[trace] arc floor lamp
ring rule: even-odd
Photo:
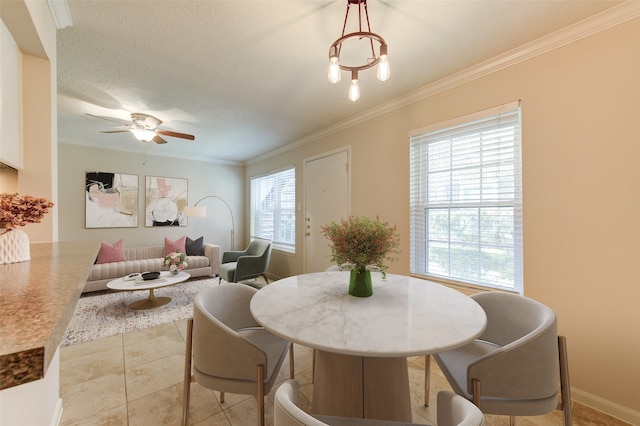
[[[200,199],[192,206],[188,206],[184,208],[183,212],[186,217],[206,217],[206,207],[197,205],[205,199],[214,198],[220,200],[228,208],[231,218],[231,250],[234,251],[234,235],[235,229],[234,218],[232,210],[228,203],[222,198],[218,196],[214,195],[208,195]]]

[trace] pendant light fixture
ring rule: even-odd
[[[329,67],[328,78],[331,83],[338,83],[341,79],[341,70],[347,71],[351,71],[351,82],[348,94],[349,99],[354,102],[358,100],[360,96],[358,80],[358,72],[378,65],[377,78],[381,81],[386,81],[390,75],[390,70],[387,55],[388,48],[384,39],[371,31],[367,6],[367,0],[347,0],[347,7],[341,37],[334,41],[329,50]],[[340,55],[343,47],[343,43],[349,40],[354,40],[368,42],[371,50],[371,57],[367,58],[365,64],[354,66],[345,65],[340,62]],[[349,11],[352,6],[357,6],[358,12],[357,31],[345,34],[348,23]],[[374,43],[379,45],[379,55],[375,54]],[[363,30],[363,11],[366,27],[366,31]]]

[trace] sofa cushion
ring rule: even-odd
[[[185,246],[186,238],[184,236],[179,239],[175,241],[171,241],[166,236],[164,239],[164,253],[165,255],[173,253],[177,251],[181,253],[185,253]]]
[[[186,237],[185,247],[187,256],[204,256],[204,243],[202,235],[201,237],[195,240],[192,240],[188,237]]]
[[[99,264],[115,262],[124,261],[126,260],[124,250],[124,244],[123,239],[121,239],[112,245],[102,242],[97,258],[96,263]]]

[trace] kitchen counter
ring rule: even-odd
[[[0,390],[9,388],[44,378],[52,358],[56,352],[71,319],[92,265],[96,258],[99,248],[98,241],[73,242],[37,243],[30,246],[31,261],[4,265],[0,265]]]

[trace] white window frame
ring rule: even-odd
[[[523,260],[521,136],[521,109],[518,101],[410,132],[410,273],[414,275],[451,282],[523,293]]]
[[[271,240],[273,249],[295,254],[295,225],[296,205],[295,192],[296,186],[295,165],[287,168],[264,175],[254,177],[250,179],[250,236],[252,240],[258,238]]]

